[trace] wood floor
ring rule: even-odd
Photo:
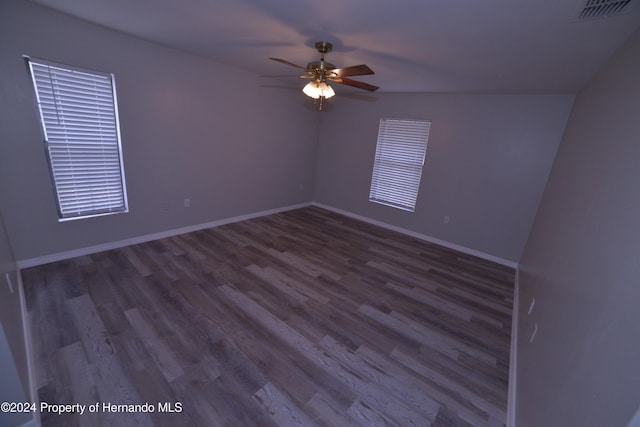
[[[314,207],[310,207],[23,270],[26,296],[34,343],[39,399],[47,403],[131,405],[149,403],[155,412],[140,412],[142,408],[121,407],[123,411],[76,414],[42,413],[43,426],[388,426],[501,426],[505,425],[514,270]]]

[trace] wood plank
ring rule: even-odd
[[[439,407],[438,403],[422,392],[420,385],[400,369],[393,368],[391,363],[384,362],[384,356],[364,358],[360,354],[374,355],[375,351],[365,350],[366,346],[360,346],[356,352],[352,352],[341,346],[330,336],[325,336],[319,345],[351,370],[361,376],[378,385],[384,390],[394,396],[400,401],[406,403],[430,421],[435,419]]]
[[[420,415],[412,408],[361,378],[350,370],[342,367],[340,361],[324,352],[290,327],[282,322],[274,315],[268,312],[243,294],[238,292],[227,286],[223,286],[219,290],[248,315],[261,324],[271,332],[289,345],[291,350],[299,351],[301,355],[317,365],[328,374],[343,382],[356,393],[362,395],[363,400],[369,401],[376,406],[385,408],[390,417],[402,419],[410,426],[422,426],[430,424],[429,420]]]
[[[150,321],[136,308],[125,311],[125,315],[143,341],[146,347],[165,378],[169,382],[173,381],[184,373],[182,368],[174,355],[172,350],[158,334]]]
[[[271,416],[277,425],[283,426],[300,427],[313,427],[318,425],[313,419],[302,410],[299,407],[290,397],[276,387],[272,383],[268,383],[255,393],[254,397]]]
[[[445,388],[458,395],[462,398],[488,414],[498,419],[502,419],[506,417],[506,413],[503,408],[499,408],[492,404],[483,397],[475,393],[463,384],[453,380],[445,375],[438,372],[427,365],[418,362],[401,351],[397,349],[391,353],[391,357],[406,366],[410,368],[415,372],[427,378],[433,382],[441,385]],[[462,417],[477,425],[478,420],[475,418]]]
[[[346,414],[346,409],[338,402],[322,392],[317,392],[307,403],[306,405],[310,412],[314,414],[316,418],[322,421],[325,425],[332,426],[347,426],[352,425],[356,422]]]

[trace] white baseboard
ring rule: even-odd
[[[516,427],[516,404],[517,366],[518,332],[519,302],[519,275],[520,271],[517,267],[515,277],[512,319],[511,337],[510,358],[509,372],[508,393],[507,418],[506,427]]]
[[[311,205],[335,212],[352,218],[395,231],[432,243],[454,250],[490,261],[515,269],[519,266],[516,262],[502,258],[469,248],[419,233],[376,220],[360,215],[317,202],[312,202]]]
[[[312,203],[308,202],[299,204],[237,216],[170,230],[136,237],[73,250],[27,259],[17,261],[18,268],[22,269],[91,254],[110,250],[146,242],[214,227],[282,212],[309,206]]]
[[[35,361],[31,336],[30,320],[28,314],[21,272],[18,268],[17,273],[20,309],[22,318],[23,332],[23,337],[25,345],[25,349],[27,360],[27,372],[29,384],[29,401],[35,403],[39,402],[38,398]],[[35,411],[33,419],[22,425],[22,427],[36,427],[40,425],[40,416],[39,411]]]

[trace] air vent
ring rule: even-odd
[[[583,9],[579,12],[578,17],[579,20],[588,20],[616,16],[628,12],[633,4],[636,3],[632,0],[587,0],[587,1]]]

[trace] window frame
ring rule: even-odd
[[[55,200],[59,222],[103,216],[129,212],[115,81],[113,74],[26,56],[24,58],[33,91],[36,110]],[[98,100],[100,89],[94,86],[93,90],[80,87],[85,79],[92,80],[102,87],[102,100]],[[88,118],[89,126],[79,129],[78,119],[80,114],[82,119]],[[78,104],[93,96],[93,103],[84,108]],[[37,76],[42,73],[45,68],[49,74],[49,81]],[[102,174],[101,179],[95,180],[89,177],[91,172]],[[63,90],[61,80],[69,78],[69,85]],[[70,96],[71,90],[78,90],[79,98]],[[54,102],[42,100],[48,92]],[[48,125],[57,136],[52,137],[47,129]],[[78,171],[79,179],[73,176],[74,169]],[[56,118],[57,123],[51,120],[52,111]],[[52,69],[58,70],[59,75],[51,73]],[[63,122],[68,120],[69,124],[61,124],[61,116]],[[106,91],[107,81],[111,90]],[[66,150],[66,155],[58,154]],[[47,112],[42,111],[45,104]],[[102,119],[106,113],[107,120]],[[99,142],[90,141],[97,138]]]
[[[431,124],[431,120],[415,119],[380,118],[369,196],[368,201],[414,213],[425,162]]]

